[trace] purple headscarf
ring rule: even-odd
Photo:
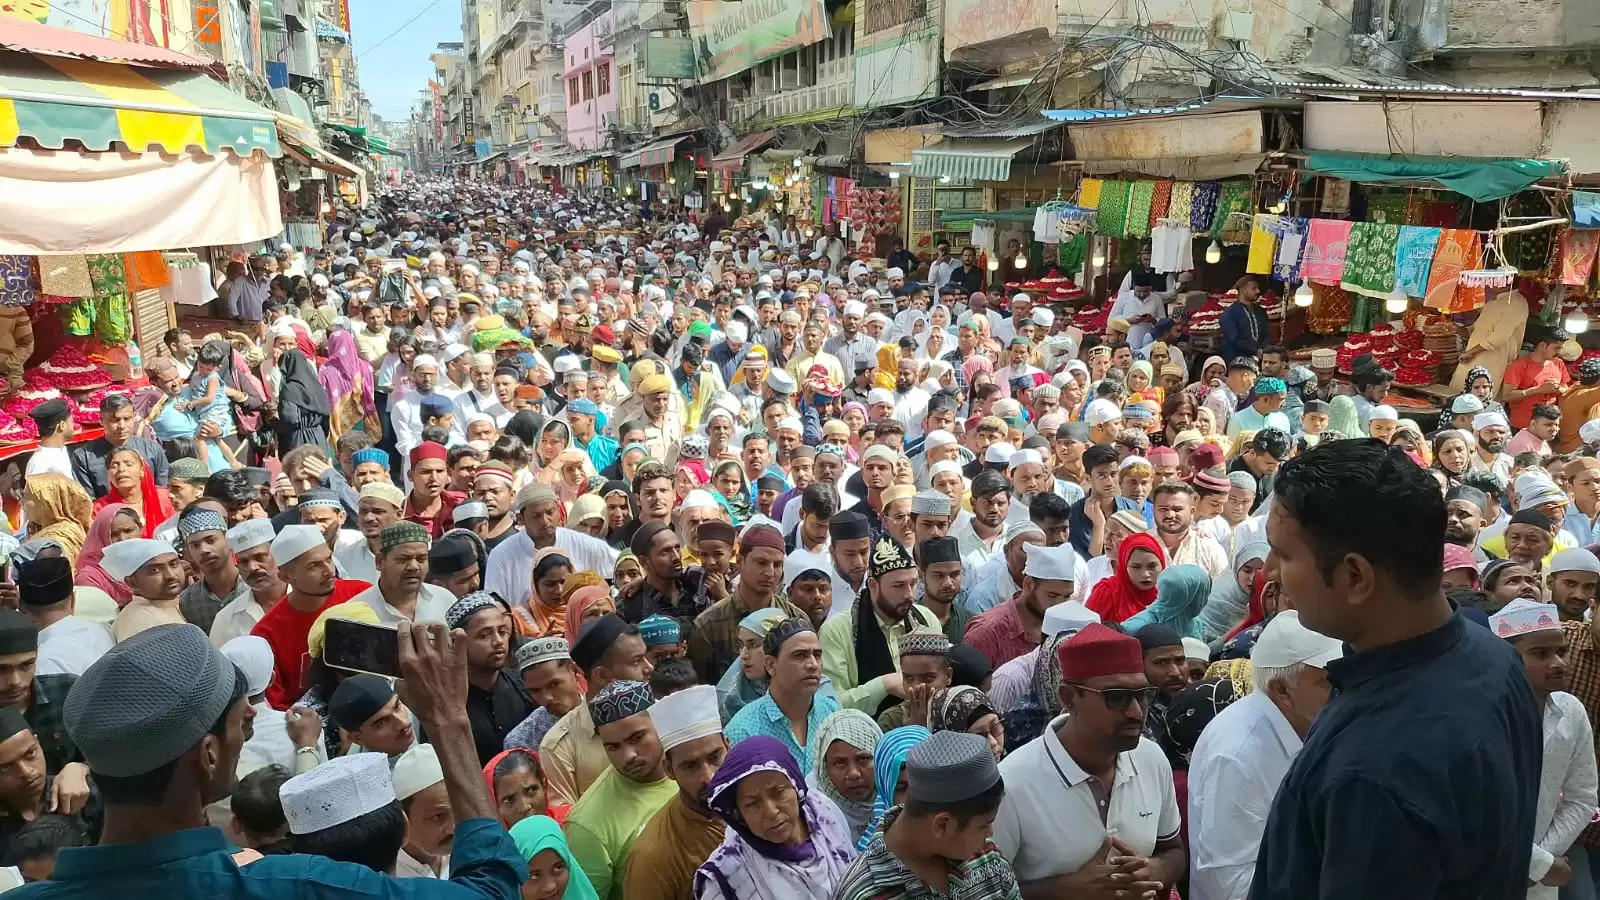
[[[749,828],[737,811],[736,786],[741,779],[761,771],[779,771],[788,778],[799,796],[801,811],[807,819],[808,830],[815,832],[815,819],[808,807],[808,788],[790,751],[777,739],[765,736],[753,736],[733,746],[709,784],[710,808],[763,856],[797,863],[812,858],[815,853],[811,838],[797,845],[778,845],[757,836]]]
[[[354,336],[345,329],[332,329],[327,339],[328,356],[326,362],[317,369],[318,378],[330,398],[339,398],[347,395],[354,388],[358,375],[361,383],[360,409],[363,415],[375,413],[373,374],[371,366],[359,354]]]

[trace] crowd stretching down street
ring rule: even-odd
[[[1346,379],[1322,378],[1271,342],[1257,277],[1241,278],[1220,321],[1220,354],[1207,356],[1150,257],[1129,269],[1102,330],[1076,327],[1071,306],[1002,280],[960,247],[874,260],[829,230],[803,239],[778,221],[653,210],[635,199],[409,176],[330,213],[318,252],[273,244],[220,274],[225,326],[181,326],[141,348],[146,387],[99,402],[101,437],[84,441],[64,398],[33,406],[39,448],[11,463],[0,597],[0,861],[22,900],[176,898],[450,898],[489,900],[1299,900],[1596,900],[1600,863],[1594,718],[1599,713],[1600,357],[1564,365],[1565,333],[1530,328],[1522,345],[1475,332],[1437,431],[1428,434],[1386,397],[1396,375],[1372,354],[1352,354]]]

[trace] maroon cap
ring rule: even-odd
[[[1199,445],[1190,452],[1190,466],[1196,470],[1222,468],[1224,461],[1224,454],[1220,447],[1209,443]]]
[[[1137,639],[1099,623],[1091,623],[1059,646],[1057,652],[1061,667],[1061,676],[1064,681],[1079,681],[1102,676],[1144,673],[1143,653],[1141,644]]]

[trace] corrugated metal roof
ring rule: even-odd
[[[1163,116],[1205,109],[1212,101],[1197,101],[1191,103],[1173,106],[1138,109],[1064,109],[1042,110],[1041,114],[1047,119],[1055,122],[1072,123],[1090,122],[1151,116]]]
[[[1030,119],[1007,125],[991,126],[977,125],[946,128],[940,133],[947,138],[957,139],[972,138],[976,139],[1017,138],[1035,136],[1059,127],[1060,123],[1044,119]]]
[[[1443,85],[1416,84],[1406,85],[1374,85],[1370,84],[1274,81],[1261,83],[1262,87],[1312,94],[1339,95],[1363,94],[1368,95],[1454,98],[1544,100],[1600,100],[1600,91],[1556,91],[1485,88],[1460,88]]]
[[[140,67],[203,70],[219,65],[216,61],[193,56],[165,48],[79,33],[65,28],[54,27],[16,18],[0,18],[0,48],[24,53],[111,62]]]

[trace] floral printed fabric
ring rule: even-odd
[[[1360,222],[1353,224],[1348,242],[1345,265],[1340,286],[1355,293],[1375,297],[1386,297],[1395,287],[1395,262],[1399,231],[1399,225]]]
[[[1220,197],[1221,185],[1217,182],[1202,182],[1194,185],[1192,194],[1190,220],[1192,230],[1197,234],[1203,234],[1211,229]]]
[[[39,283],[33,263],[33,257],[20,255],[0,255],[0,306],[15,307],[30,306],[38,300],[39,292]]]
[[[1353,223],[1343,220],[1313,219],[1309,226],[1305,252],[1302,259],[1302,275],[1306,280],[1325,285],[1339,285],[1346,263],[1346,254],[1349,236]]]
[[[1129,236],[1146,237],[1150,232],[1150,220],[1155,189],[1155,181],[1138,181],[1133,183],[1130,193],[1127,217],[1127,229]]]
[[[1568,229],[1562,237],[1560,254],[1561,258],[1561,283],[1568,285],[1585,285],[1589,280],[1594,268],[1597,252],[1600,247],[1600,231]]]
[[[1080,183],[1079,196],[1076,205],[1088,209],[1098,209],[1101,199],[1104,182],[1097,178],[1083,178]]]
[[[1101,192],[1099,207],[1099,233],[1104,236],[1118,238],[1127,236],[1127,228],[1129,200],[1131,185],[1126,181],[1106,181]]]
[[[1251,184],[1244,181],[1229,181],[1221,184],[1220,193],[1213,220],[1210,224],[1210,231],[1214,237],[1221,237],[1229,230],[1233,214],[1247,212],[1250,198]]]
[[[93,293],[86,255],[49,255],[38,257],[40,271],[41,291],[45,294],[61,297],[76,298],[90,297]]]
[[[1196,186],[1193,182],[1177,182],[1173,185],[1171,197],[1166,217],[1173,220],[1178,224],[1189,223],[1192,229],[1192,210]]]
[[[1456,312],[1457,301],[1456,297],[1460,274],[1464,269],[1477,267],[1479,258],[1478,239],[1476,232],[1468,229],[1443,229],[1439,238],[1429,272],[1423,306],[1452,313]],[[1463,298],[1464,302],[1471,304],[1471,298]],[[1483,293],[1480,289],[1477,294],[1482,297]],[[1469,305],[1468,309],[1477,308]]]
[[[1169,212],[1174,186],[1174,182],[1167,180],[1155,182],[1149,217],[1149,226],[1152,230],[1163,219],[1169,217]]]
[[[1410,297],[1422,297],[1426,295],[1429,273],[1442,229],[1429,227],[1401,226],[1396,253],[1396,285]]]
[[[1345,329],[1350,322],[1354,311],[1354,305],[1352,295],[1337,286],[1312,282],[1313,303],[1308,311],[1307,326],[1312,332],[1322,334],[1333,334]]]

